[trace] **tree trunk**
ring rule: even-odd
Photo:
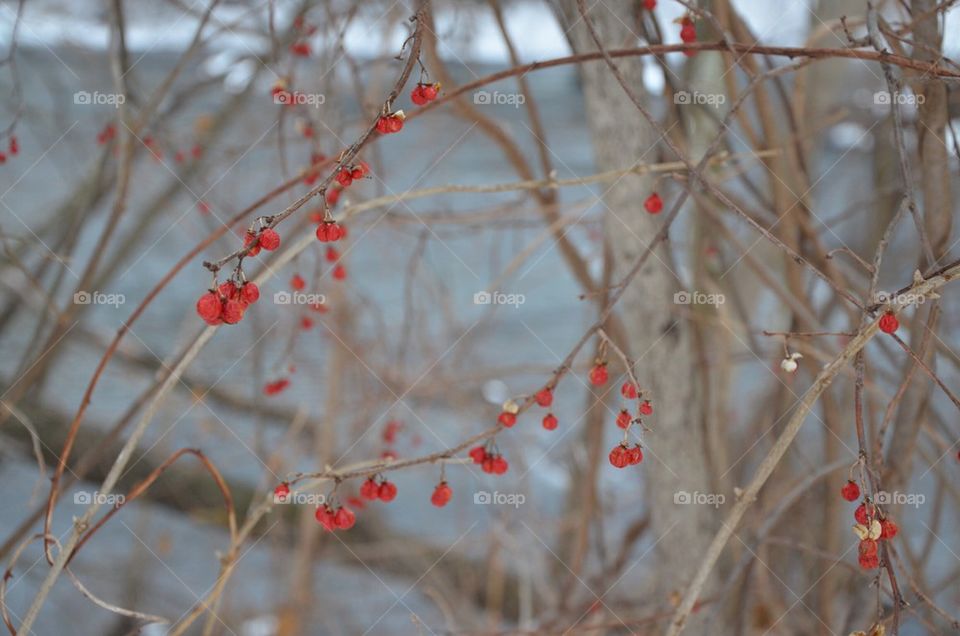
[[[674,293],[679,289],[668,246],[660,245],[619,301],[618,310],[629,341],[621,344],[633,360],[638,360],[637,377],[654,401],[656,413],[647,423],[653,430],[644,436],[645,460],[640,469],[644,476],[654,549],[645,559],[657,559],[644,569],[657,573],[655,588],[656,600],[666,605],[672,592],[681,593],[692,577],[720,519],[712,506],[675,504],[676,493],[711,492],[699,415],[699,395],[695,387],[691,328],[677,316],[682,306],[674,305]],[[581,66],[587,118],[592,135],[596,169],[600,171],[659,161],[653,148],[660,135],[643,119],[603,60]],[[643,201],[654,190],[651,176],[627,175],[603,191],[602,199],[606,212],[604,222],[605,234],[614,267],[613,283],[618,282],[642,254],[664,218],[644,212]],[[606,49],[628,46],[637,39],[629,26],[635,23],[636,3],[630,0],[606,0],[587,12]],[[559,5],[575,53],[597,49],[577,9],[577,0],[565,0]],[[641,58],[616,60],[622,75],[637,94],[644,96]],[[706,626],[695,620],[688,624],[687,633],[707,633]],[[710,633],[729,633],[714,621]],[[670,194],[662,192],[669,208]]]

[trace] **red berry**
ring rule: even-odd
[[[355,515],[349,508],[341,507],[336,512],[334,516],[334,524],[337,528],[345,530],[350,529],[355,524]]]
[[[391,482],[385,480],[379,485],[378,494],[379,499],[385,502],[393,501],[397,494],[397,486]]]
[[[244,238],[244,247],[249,247],[248,255],[252,256],[256,256],[260,252],[261,248],[258,238],[252,232],[248,231]]]
[[[9,153],[12,155],[17,155],[19,150],[18,141],[16,136],[11,136],[9,142]]]
[[[342,168],[337,174],[336,179],[339,184],[345,188],[351,185],[353,179],[351,170],[347,168]]]
[[[481,467],[484,473],[494,473],[494,457],[491,455],[486,455],[481,463]]]
[[[648,11],[652,11],[655,9],[656,5],[656,0],[644,0],[644,6]]]
[[[850,502],[855,501],[860,498],[860,490],[858,485],[853,481],[849,481],[841,488],[841,494],[844,499]]]
[[[434,100],[438,96],[439,84],[430,84],[426,85],[423,85],[421,91],[423,96],[428,102]]]
[[[437,485],[431,497],[431,503],[437,507],[444,507],[449,502],[452,497],[452,490],[444,480]]]
[[[539,406],[544,407],[548,407],[552,404],[553,398],[553,394],[551,388],[544,388],[535,394],[535,400]]]
[[[657,214],[661,212],[663,208],[663,202],[660,196],[655,192],[647,197],[644,203],[644,206],[647,212],[651,214]]]
[[[347,275],[344,265],[338,263],[334,268],[332,272],[332,277],[336,280],[344,280]]]
[[[318,506],[315,512],[315,518],[327,531],[332,531],[335,527],[334,513],[328,506],[324,505],[322,506]]]
[[[632,420],[630,413],[626,409],[622,409],[618,414],[616,419],[616,423],[619,428],[624,429],[628,428]]]
[[[257,302],[260,296],[259,289],[255,283],[247,281],[240,289],[240,294],[241,300],[249,305]]]
[[[311,49],[309,43],[305,42],[296,42],[290,45],[291,53],[296,56],[303,57],[309,57],[311,53]]]
[[[592,384],[596,386],[600,386],[606,383],[608,380],[609,375],[607,370],[606,363],[597,363],[591,370],[589,374],[589,378]]]
[[[653,409],[652,405],[649,400],[644,400],[646,401],[642,402],[639,408],[640,415],[648,416],[653,413]]]
[[[623,468],[627,466],[630,462],[630,451],[622,444],[618,444],[609,452],[609,461],[614,467]]]
[[[879,329],[885,333],[892,334],[899,328],[899,322],[895,315],[891,311],[887,311],[879,320]]]
[[[290,385],[290,380],[286,378],[282,378],[280,379],[266,383],[263,389],[264,394],[268,396],[279,394]]]
[[[549,413],[543,417],[542,424],[543,428],[547,430],[555,430],[558,425],[558,419],[551,413]]]
[[[487,455],[485,448],[482,446],[476,446],[470,450],[468,454],[473,460],[475,464],[481,464],[485,459]]]
[[[874,516],[874,512],[872,504],[868,506],[867,504],[860,504],[856,510],[854,515],[857,522],[862,525],[866,526],[873,517]]]
[[[323,221],[318,227],[316,231],[317,238],[322,242],[335,242],[346,236],[345,228],[334,221]]]
[[[638,390],[636,386],[633,382],[627,381],[622,385],[621,389],[621,393],[624,398],[629,399],[636,399],[638,396]]]
[[[362,169],[358,167],[354,167],[351,172],[351,176],[353,180],[357,180],[362,179],[364,175]]]
[[[242,320],[245,310],[243,303],[237,300],[228,300],[223,303],[222,316],[223,321],[228,324],[235,324]]]
[[[642,462],[643,456],[641,447],[638,444],[628,450],[629,456],[629,461],[630,465],[636,465]]]
[[[338,251],[332,246],[328,246],[325,255],[326,260],[329,262],[336,262],[340,256]]]
[[[684,17],[681,22],[680,38],[685,43],[691,43],[696,41],[696,28],[690,17]]]
[[[891,520],[885,519],[881,521],[881,530],[880,539],[891,539],[897,535],[898,531],[898,526]]]
[[[387,127],[389,133],[396,133],[400,131],[403,127],[405,121],[400,117],[395,115],[388,118]]]
[[[360,495],[366,499],[370,500],[374,500],[378,498],[378,491],[379,487],[374,478],[372,477],[364,481],[360,488]]]
[[[264,249],[271,251],[277,249],[280,245],[280,237],[277,232],[270,228],[266,228],[261,233],[259,239],[259,245]]]
[[[492,473],[499,475],[505,474],[508,470],[509,466],[507,460],[498,454],[492,460]]]
[[[312,328],[314,324],[313,320],[308,316],[303,316],[300,321],[301,329],[308,330]]]
[[[274,498],[281,502],[285,501],[290,492],[289,486],[287,482],[283,482],[274,488]]]
[[[222,307],[222,303],[217,293],[209,292],[200,297],[197,302],[196,309],[199,316],[207,322],[214,321],[221,317]]]
[[[290,283],[292,288],[297,291],[301,291],[305,288],[306,284],[304,279],[299,274],[295,274],[291,279]]]
[[[411,100],[414,104],[422,106],[422,105],[426,104],[428,100],[426,98],[423,94],[423,86],[418,84],[411,92]]]
[[[505,427],[509,428],[515,425],[516,421],[516,414],[505,411],[500,413],[497,421]]]

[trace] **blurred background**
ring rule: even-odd
[[[373,176],[344,191],[333,212],[346,215],[349,234],[334,257],[318,244],[279,260],[268,251],[243,261],[248,277],[262,276],[261,300],[238,325],[219,328],[159,403],[150,401],[160,382],[204,328],[193,307],[211,281],[202,263],[232,253],[255,216],[281,212],[311,188],[309,165],[317,155],[334,158],[370,125],[407,57],[414,5],[405,1],[217,2],[161,1],[94,2],[31,0],[0,2],[0,143],[20,146],[0,167],[0,511],[3,567],[16,555],[4,593],[11,622],[19,624],[49,570],[39,540],[51,476],[89,381],[117,329],[130,325],[98,384],[78,435],[50,531],[63,541],[151,403],[157,409],[119,479],[123,494],[181,447],[201,449],[228,482],[240,521],[289,476],[391,457],[403,460],[446,450],[491,427],[507,398],[522,399],[542,386],[589,327],[618,277],[616,234],[643,250],[659,226],[642,211],[644,193],[657,190],[669,209],[690,181],[682,165],[671,164],[625,189],[589,176],[610,169],[602,142],[612,125],[625,128],[622,168],[678,160],[657,133],[635,154],[629,129],[648,126],[642,118],[605,120],[590,99],[604,100],[605,65],[558,65],[487,83],[414,118],[361,150]],[[692,328],[680,343],[665,324],[648,321],[666,339],[634,340],[628,352],[656,408],[640,438],[649,454],[640,468],[617,471],[605,459],[623,433],[614,424],[625,372],[616,355],[587,343],[554,393],[558,430],[544,432],[534,411],[495,439],[511,470],[499,477],[461,463],[425,463],[386,474],[400,493],[390,504],[357,500],[361,479],[342,482],[337,495],[358,514],[354,529],[328,535],[315,523],[313,505],[277,505],[256,524],[217,603],[187,630],[197,634],[660,633],[682,590],[662,549],[675,532],[709,540],[821,366],[834,357],[859,324],[836,294],[705,192],[687,200],[656,266],[667,283],[643,288],[606,329],[646,330],[645,304]],[[707,174],[753,217],[859,296],[869,287],[865,269],[902,195],[890,108],[875,97],[886,85],[879,64],[827,59],[770,81],[732,118]],[[847,634],[893,612],[890,600],[857,565],[852,509],[836,495],[857,457],[851,373],[844,373],[827,393],[726,552],[701,611],[727,634]],[[222,497],[210,475],[188,456],[173,464],[140,499],[125,506],[79,552],[69,568],[93,594],[111,604],[166,618],[174,627],[108,612],[61,576],[33,628],[33,634],[168,634],[212,592],[230,541]],[[890,459],[900,421],[917,424],[906,436],[914,460],[896,468],[898,538],[900,586],[913,608],[903,612],[901,634],[947,633],[959,607],[957,410],[921,370],[902,386],[911,360],[890,341],[869,345],[867,416],[871,443]],[[441,82],[441,95],[504,69],[585,50],[575,2],[435,1],[420,62],[395,105],[412,115],[409,91],[417,81]],[[647,105],[672,140],[699,160],[748,78],[735,54],[677,52],[623,61]],[[701,7],[729,22],[736,41],[794,47],[847,48],[840,15],[861,35],[866,3],[858,0],[715,0]],[[641,2],[610,2],[609,49],[678,42],[685,3],[661,0],[652,12]],[[905,339],[924,353],[948,387],[958,386],[956,300],[947,289],[931,330],[928,304],[904,313]],[[908,216],[893,235],[878,281],[882,291],[907,286],[922,259],[916,227]],[[950,84],[941,141],[947,178],[946,235],[935,235],[941,265],[957,257],[951,232],[960,100]],[[901,113],[919,190],[926,176],[916,98],[927,90],[924,79],[908,78]],[[945,1],[932,8],[947,58],[960,54],[960,10]],[[689,347],[684,369],[670,371],[696,394],[687,406],[668,399],[655,376]],[[191,248],[226,224],[232,228],[178,270],[133,324],[130,315]],[[314,199],[278,227],[285,247],[313,234]],[[597,354],[610,358],[612,381],[599,392],[585,378]],[[668,506],[650,503],[650,474],[672,473]],[[283,303],[298,274],[323,307]],[[903,2],[878,3],[892,30],[912,20]],[[552,176],[565,186],[471,191]],[[311,103],[277,105],[276,86],[296,87]],[[443,478],[455,494],[445,508],[431,506],[430,495]],[[285,182],[291,185],[235,224],[231,219]],[[884,411],[901,385],[912,401],[887,419]],[[793,350],[804,354],[798,373],[783,372],[780,361]],[[692,427],[668,442],[671,409]],[[832,336],[784,339],[763,332],[820,331]],[[714,294],[719,303],[685,303],[676,293]],[[760,72],[792,60],[751,55]],[[717,40],[716,24],[700,19],[698,40]],[[673,445],[704,447],[702,457],[680,458]],[[776,158],[798,147],[802,168]],[[265,386],[286,378],[290,386],[274,395]],[[291,54],[291,43],[307,43],[308,55]],[[142,122],[123,131],[120,114]],[[303,493],[329,494],[329,483]],[[689,633],[711,633],[695,621]]]

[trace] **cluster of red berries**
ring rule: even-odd
[[[412,89],[410,97],[413,103],[419,106],[422,106],[436,99],[439,93],[440,83],[430,84],[419,83]]]
[[[637,465],[642,461],[643,457],[642,451],[640,445],[636,444],[631,447],[625,442],[621,442],[610,451],[609,456],[609,460],[612,465],[617,468],[624,468],[629,465]]]
[[[444,507],[451,500],[453,492],[451,488],[446,481],[440,481],[431,496],[431,503],[437,507]]]
[[[341,506],[334,508],[326,504],[317,507],[315,514],[316,519],[327,531],[342,530],[349,530],[355,523],[355,514],[348,508]]]
[[[19,146],[17,138],[15,135],[11,135],[9,139],[8,148],[8,152],[10,156],[16,156],[19,152]],[[4,164],[7,159],[7,154],[1,151],[0,152],[0,164]]]
[[[644,203],[644,207],[647,212],[652,215],[659,214],[663,208],[663,202],[658,193],[655,192],[648,196]]]
[[[854,516],[857,523],[855,530],[860,538],[860,543],[858,547],[858,560],[861,567],[868,570],[879,567],[879,541],[892,539],[898,534],[899,528],[891,519],[884,517],[877,507],[865,497],[863,502],[855,509]],[[852,502],[860,499],[861,491],[856,482],[849,480],[841,489],[841,496],[847,501]]]
[[[469,455],[473,460],[475,464],[479,464],[484,473],[502,475],[508,471],[509,465],[507,461],[500,453],[489,450],[484,446],[477,446],[469,451]]]
[[[899,327],[899,322],[895,315],[892,311],[888,311],[878,320],[878,326],[881,331],[888,334],[893,334]]]
[[[244,238],[244,247],[249,248],[248,253],[249,256],[255,256],[259,254],[262,248],[268,251],[276,250],[280,245],[280,236],[276,231],[270,228],[264,228],[258,234],[249,229]]]
[[[288,482],[283,482],[274,488],[274,496],[275,500],[281,502],[285,502],[290,493],[290,488]]]
[[[334,220],[323,220],[318,226],[316,232],[317,239],[322,242],[336,242],[346,237],[346,229]]]
[[[549,387],[545,387],[535,394],[534,399],[540,407],[548,408],[552,405],[553,399],[553,390]],[[558,419],[552,412],[548,412],[542,419],[542,427],[546,430],[552,431],[558,427]]]
[[[212,289],[200,297],[196,304],[196,312],[208,325],[235,324],[241,321],[246,310],[249,306],[257,302],[260,296],[258,287],[252,282],[242,282],[230,280],[223,283],[216,290]]]
[[[360,492],[361,497],[368,500],[380,500],[386,502],[392,501],[397,496],[397,488],[395,484],[383,478],[378,482],[376,477],[369,478],[361,485]]]
[[[688,44],[696,42],[697,38],[697,34],[695,25],[691,17],[687,15],[680,20],[681,29],[680,30],[680,37],[683,42]],[[692,56],[696,54],[696,50],[685,50],[684,54],[688,56]]]
[[[361,161],[359,164],[353,166],[340,168],[335,178],[338,184],[344,188],[349,187],[353,182],[362,179],[370,173],[369,167],[366,163]]]
[[[382,134],[389,134],[401,132],[404,124],[405,116],[402,110],[380,116],[376,123],[376,130]]]

